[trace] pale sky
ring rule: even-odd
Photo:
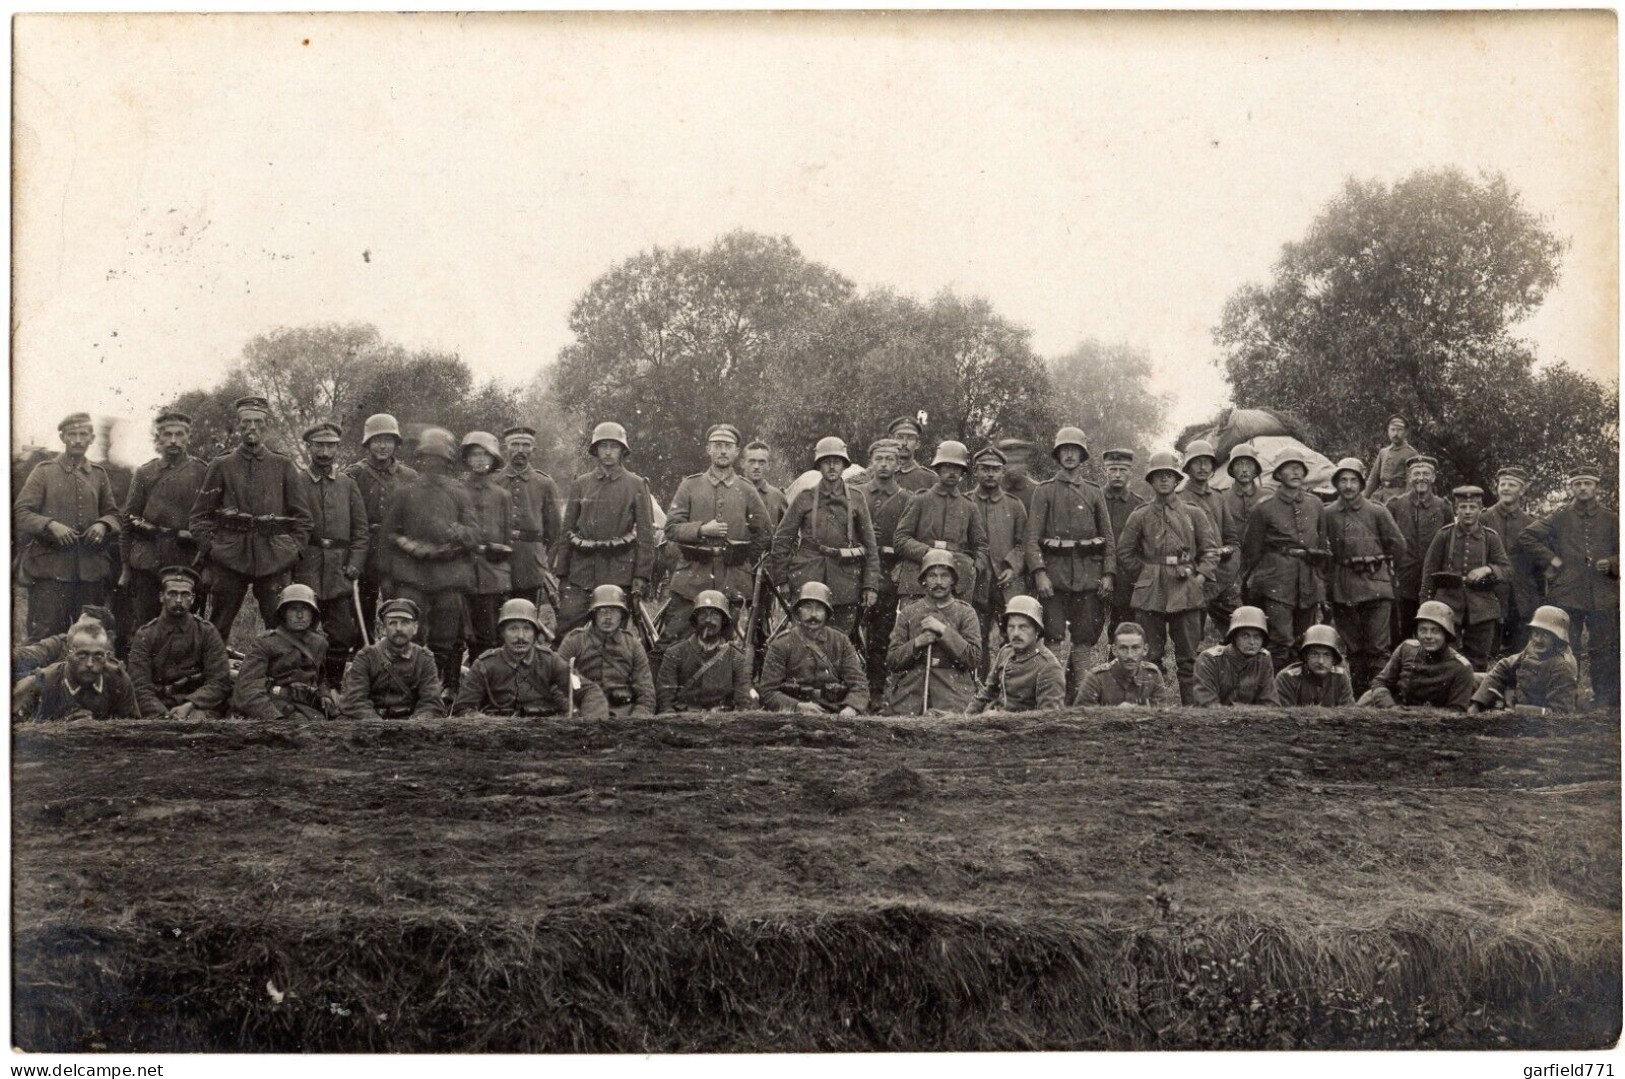
[[[1572,246],[1561,283],[1526,330],[1541,354],[1611,378],[1618,368],[1616,22],[1611,12],[1423,15],[1048,15],[22,16],[15,21],[15,439],[56,445],[55,421],[73,409],[131,417],[142,431],[155,405],[178,390],[216,383],[255,333],[283,324],[365,320],[404,346],[456,349],[480,375],[525,382],[568,342],[568,309],[595,276],[651,245],[704,244],[734,228],[791,236],[805,254],[866,285],[885,285],[926,298],[945,287],[989,297],[1002,314],[1031,328],[1036,349],[1052,356],[1091,336],[1149,347],[1160,387],[1177,395],[1170,432],[1226,403],[1210,332],[1233,289],[1265,278],[1283,243],[1298,238],[1348,175],[1392,181],[1423,167],[1500,171]]]

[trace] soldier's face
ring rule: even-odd
[[[1288,462],[1276,470],[1274,474],[1276,481],[1290,490],[1297,490],[1303,483],[1307,472],[1298,462]]]
[[[493,465],[493,459],[489,453],[482,448],[476,446],[467,450],[465,454],[465,461],[469,469],[473,474],[482,475],[490,472]]]
[[[1062,447],[1057,451],[1056,458],[1061,468],[1070,471],[1080,466],[1083,460],[1083,452],[1079,447],[1067,445]]]
[[[1004,629],[1006,640],[1018,651],[1024,651],[1036,642],[1039,632],[1039,627],[1026,617],[1021,615],[1006,617]]]
[[[1445,646],[1447,640],[1447,636],[1444,630],[1436,624],[1426,621],[1419,621],[1416,626],[1416,638],[1427,652],[1437,652]]]
[[[1245,656],[1251,657],[1259,653],[1263,648],[1265,641],[1265,635],[1256,629],[1247,628],[1237,631],[1233,636],[1232,641],[1238,652]]]
[[[265,416],[239,416],[237,424],[237,430],[242,443],[251,448],[258,446],[263,440],[266,423]]]
[[[954,573],[945,566],[933,566],[923,574],[923,586],[928,596],[939,603],[945,601],[952,593],[954,581]]]
[[[803,626],[809,629],[816,629],[821,627],[828,621],[828,612],[822,603],[810,601],[796,605],[795,614],[798,622]]]
[[[918,449],[920,441],[919,433],[904,428],[892,436],[902,446],[899,455],[900,460],[912,460]]]
[[[1129,469],[1127,464],[1122,462],[1115,462],[1104,465],[1104,471],[1110,488],[1114,490],[1121,490],[1127,487],[1129,476]]]
[[[375,436],[369,440],[365,448],[373,460],[381,463],[389,460],[394,456],[399,446],[400,440],[394,435],[385,434]]]
[[[166,424],[157,429],[155,440],[156,445],[160,453],[167,458],[175,458],[184,453],[190,442],[190,428],[184,424]]]
[[[1550,632],[1542,629],[1532,628],[1530,634],[1528,650],[1534,658],[1543,658],[1553,653],[1558,649],[1559,643],[1558,638]]]
[[[1230,474],[1239,482],[1248,483],[1256,479],[1259,474],[1259,467],[1252,459],[1244,457],[1230,463]]]
[[[1522,495],[1525,486],[1513,476],[1502,476],[1497,481],[1497,495],[1500,502],[1507,505],[1515,505]]]
[[[105,672],[109,655],[108,643],[105,637],[96,637],[89,634],[75,634],[67,657],[69,675],[77,684],[89,684],[95,682]]]
[[[1191,460],[1185,467],[1185,472],[1199,483],[1206,482],[1212,475],[1214,471],[1214,461],[1210,458],[1203,456]]]
[[[1469,500],[1465,499],[1457,502],[1455,509],[1457,522],[1464,528],[1470,529],[1477,525],[1482,513],[1482,504],[1476,500]]]
[[[1335,665],[1335,653],[1330,649],[1323,646],[1312,646],[1305,650],[1304,659],[1305,666],[1312,674],[1323,675],[1330,673]]]
[[[282,622],[292,632],[303,632],[311,627],[316,613],[303,603],[294,603],[282,609]]]
[[[896,473],[899,461],[896,451],[887,449],[874,452],[870,459],[870,467],[875,476],[882,479],[891,479]]]
[[[1413,491],[1419,494],[1424,494],[1431,491],[1434,480],[1434,473],[1432,469],[1424,466],[1412,469],[1409,475],[1410,484]]]
[[[817,462],[817,466],[823,479],[832,484],[836,483],[840,480],[846,466],[846,462],[840,458],[832,457],[824,457]]]
[[[316,466],[318,471],[325,471],[336,459],[339,443],[334,441],[309,442],[308,447],[312,463]]]
[[[1124,634],[1113,640],[1112,653],[1117,661],[1131,668],[1137,668],[1147,654],[1147,645],[1144,637],[1136,634]]]
[[[1360,495],[1363,490],[1363,483],[1355,472],[1345,471],[1338,474],[1334,480],[1334,485],[1341,498],[1351,501]]]
[[[593,453],[601,465],[609,470],[621,464],[624,454],[624,448],[618,443],[607,440],[603,440],[593,446]]]
[[[753,483],[761,482],[765,477],[769,461],[769,451],[762,449],[745,451],[743,459],[743,466],[745,477]]]
[[[400,613],[393,613],[385,618],[383,625],[386,639],[390,645],[398,651],[402,650],[417,634],[417,620]]]
[[[534,439],[525,435],[515,435],[509,437],[504,444],[511,464],[517,468],[521,468],[528,464],[529,459],[534,450],[535,444]]]
[[[1570,487],[1574,499],[1581,502],[1588,502],[1596,498],[1598,487],[1598,481],[1590,479],[1576,479],[1571,482]]]
[[[937,467],[938,477],[944,488],[951,491],[957,490],[960,486],[966,473],[963,467],[955,464],[945,463]]]
[[[60,438],[64,446],[65,453],[70,456],[80,457],[84,456],[94,441],[94,431],[92,426],[88,424],[74,424],[60,431]]]
[[[1403,441],[1407,430],[1406,425],[1396,422],[1388,426],[1387,433],[1393,445],[1399,445]]]
[[[519,620],[511,620],[501,625],[501,632],[505,648],[511,653],[518,654],[528,651],[534,644],[536,637],[536,630],[530,622]]]
[[[711,642],[721,635],[724,629],[724,618],[721,612],[713,609],[701,609],[695,616],[696,629],[702,639]]]
[[[731,468],[738,456],[738,445],[732,441],[719,439],[707,442],[707,453],[712,466],[718,470],[725,470]]]
[[[619,629],[624,619],[624,612],[614,607],[601,607],[592,612],[592,620],[599,632],[609,634]]]
[[[1167,469],[1156,471],[1150,478],[1149,482],[1156,494],[1163,496],[1171,495],[1179,484],[1179,477]]]
[[[995,460],[985,459],[976,463],[976,471],[977,481],[982,489],[990,491],[999,486],[1005,473],[1005,466]]]
[[[193,589],[190,583],[182,581],[171,581],[165,584],[161,599],[165,612],[172,617],[178,617],[192,610],[194,596]]]

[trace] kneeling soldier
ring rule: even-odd
[[[1481,682],[1468,709],[1470,713],[1503,708],[1543,714],[1547,711],[1572,713],[1578,710],[1578,668],[1570,646],[1570,620],[1558,606],[1541,606],[1535,612],[1528,626],[1529,641],[1522,651],[1505,657],[1496,662]]]
[[[660,669],[656,691],[657,711],[662,714],[674,712],[728,710],[744,711],[753,708],[749,665],[743,650],[730,636],[733,620],[727,596],[716,590],[703,590],[696,597],[688,618],[691,631],[677,644],[666,651]]]
[[[573,715],[586,719],[608,719],[609,705],[598,686],[574,673],[569,663],[537,640],[543,628],[533,603],[524,599],[507,600],[499,614],[499,629],[503,644],[479,657],[470,667],[453,704],[453,715],[478,714],[497,716],[545,717]]]
[[[793,608],[794,622],[769,641],[761,675],[761,697],[767,709],[815,715],[837,712],[845,717],[858,714],[869,706],[867,677],[855,650],[846,634],[828,625],[835,609],[829,586],[817,581],[810,581],[802,585]]]
[[[198,573],[187,567],[171,566],[159,572],[161,614],[138,630],[132,640],[128,663],[130,678],[143,716],[155,717],[167,713],[178,720],[193,716],[204,718],[223,710],[232,693],[231,673],[225,645],[213,624],[192,611],[200,580]]]
[[[1286,667],[1275,676],[1275,689],[1279,704],[1286,706],[1310,705],[1332,707],[1353,705],[1354,699],[1349,671],[1345,668],[1336,630],[1330,625],[1313,625],[1305,631],[1299,649],[1299,661]]]
[[[292,584],[283,589],[276,611],[277,628],[262,633],[250,643],[240,668],[232,702],[233,708],[247,718],[259,720],[294,719],[314,720],[337,715],[336,701],[323,690],[322,681],[327,648],[326,637],[316,626],[320,611],[315,593],[308,585]]]
[[[565,660],[574,662],[574,669],[582,677],[598,685],[608,701],[611,716],[651,717],[654,713],[656,695],[650,663],[641,641],[627,626],[630,610],[624,590],[618,585],[599,585],[593,592],[588,613],[589,622],[570,631],[559,644],[558,655]]]
[[[1262,609],[1252,606],[1237,607],[1232,615],[1224,644],[1207,649],[1198,656],[1195,666],[1194,703],[1198,706],[1276,704],[1274,670],[1270,655],[1264,648],[1269,628],[1268,618]]]
[[[964,712],[975,693],[975,675],[981,661],[982,643],[977,616],[971,605],[953,595],[959,576],[957,559],[952,551],[936,549],[925,552],[917,578],[926,595],[905,607],[895,622],[887,655],[887,668],[893,673],[888,696],[891,714],[910,715],[931,712]]]
[[[123,667],[111,658],[111,642],[103,628],[93,624],[79,623],[69,631],[66,658],[40,672],[40,692],[35,716],[36,720],[133,718],[139,715],[133,689]]]
[[[1016,596],[1006,604],[1001,629],[1007,642],[995,657],[987,680],[978,692],[969,711],[974,714],[985,711],[1014,712],[1059,708],[1065,704],[1065,674],[1059,661],[1042,642],[1044,613],[1040,600],[1029,596]]]
[[[380,607],[381,639],[357,652],[344,677],[340,708],[345,717],[356,719],[426,719],[443,717],[442,686],[434,656],[428,649],[415,643],[419,612],[415,603],[406,599],[386,600]]]
[[[1114,628],[1111,648],[1115,660],[1090,668],[1080,685],[1073,704],[1092,706],[1178,706],[1180,702],[1175,688],[1164,678],[1159,667],[1145,660],[1148,648],[1144,629],[1133,621],[1121,621]]]
[[[1358,705],[1375,707],[1418,706],[1449,708],[1464,712],[1471,703],[1475,687],[1475,677],[1470,663],[1449,644],[1455,635],[1454,616],[1447,604],[1430,600],[1418,608],[1415,624],[1415,637],[1401,642]]]

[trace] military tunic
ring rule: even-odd
[[[359,572],[364,569],[370,540],[370,530],[361,489],[352,478],[341,473],[326,475],[308,469],[299,472],[313,520],[313,527],[294,570],[293,581],[312,587],[320,601],[343,599],[348,605],[351,592],[350,581],[343,573],[344,567],[354,567]]]
[[[1187,479],[1175,495],[1190,505],[1202,509],[1209,517],[1220,545],[1229,549],[1219,555],[1215,568],[1215,575],[1203,582],[1204,603],[1219,601],[1224,616],[1217,621],[1227,622],[1231,608],[1240,598],[1232,595],[1229,602],[1223,598],[1240,579],[1242,563],[1236,553],[1242,541],[1241,523],[1232,513],[1224,495],[1206,482],[1199,489],[1193,480]],[[1214,613],[1221,613],[1216,606]]]
[[[1103,574],[1115,572],[1117,553],[1117,531],[1111,518],[1110,506],[1101,488],[1084,478],[1081,472],[1060,473],[1036,486],[1026,536],[1026,566],[1034,575],[1043,570],[1057,591],[1082,592],[1094,590]]]
[[[1448,604],[1455,615],[1459,628],[1483,622],[1494,622],[1500,618],[1500,604],[1492,588],[1440,587],[1434,580],[1434,573],[1447,572],[1463,576],[1475,569],[1487,566],[1494,571],[1493,581],[1505,581],[1511,578],[1511,565],[1500,537],[1495,532],[1480,525],[1470,531],[1453,522],[1439,529],[1427,550],[1422,572],[1420,600],[1425,601],[1436,599]]]
[[[821,704],[825,711],[835,713],[849,706],[861,714],[869,707],[869,689],[861,661],[846,635],[826,624],[815,631],[809,631],[798,623],[793,623],[768,642],[760,679],[760,689],[763,707],[778,711],[795,711],[801,702],[813,701]]]
[[[103,466],[82,460],[71,465],[64,454],[40,463],[30,473],[14,503],[14,526],[18,537],[30,539],[21,556],[18,581],[29,586],[28,635],[36,639],[66,630],[82,605],[105,603],[112,570],[109,545],[118,543],[119,513],[108,476]],[[48,527],[54,520],[81,533],[97,522],[109,529],[102,543],[93,546],[80,540],[59,548],[50,537]]]
[[[141,715],[129,678],[122,666],[111,662],[96,683],[86,686],[77,685],[70,678],[66,661],[45,667],[39,674],[39,694],[34,719],[41,721],[66,719],[77,712],[86,712],[94,719],[135,718]]]
[[[1235,481],[1222,495],[1228,516],[1235,522],[1237,534],[1244,536],[1247,524],[1255,507],[1266,496],[1264,488],[1256,480],[1244,490],[1241,483]]]
[[[785,513],[788,503],[787,498],[783,490],[763,480],[753,484],[754,488],[762,499],[767,513],[770,533],[775,529]]]
[[[1136,611],[1173,612],[1199,609],[1203,604],[1203,585],[1189,576],[1180,578],[1179,568],[1201,573],[1204,579],[1216,572],[1218,537],[1210,517],[1196,507],[1177,499],[1153,501],[1132,511],[1125,524],[1122,539],[1116,547],[1117,566],[1133,582],[1132,605]]]
[[[142,626],[133,636],[127,668],[143,716],[158,716],[188,701],[203,713],[220,713],[229,701],[233,688],[226,645],[210,621],[189,612],[174,619],[166,613]]]
[[[665,652],[658,675],[656,690],[657,712],[661,714],[715,710],[748,711],[754,706],[751,690],[751,673],[743,649],[726,638],[720,639],[716,646],[708,650],[697,635],[691,635]]]
[[[1120,490],[1115,490],[1108,485],[1102,491],[1112,523],[1114,543],[1120,546],[1125,525],[1130,514],[1136,509],[1146,504],[1146,500],[1126,486]],[[1110,603],[1111,607],[1108,633],[1114,631],[1117,624],[1132,618],[1132,598],[1134,579],[1127,574],[1118,571],[1113,563],[1114,585]]]
[[[1288,550],[1325,550],[1326,542],[1322,503],[1315,496],[1280,488],[1272,496],[1261,501],[1251,515],[1242,544],[1242,563],[1246,571],[1251,596],[1297,608],[1313,607],[1323,601],[1323,591],[1319,573],[1307,558],[1294,557]]]
[[[1405,561],[1408,545],[1388,509],[1361,496],[1353,502],[1340,498],[1324,511],[1323,524],[1328,549],[1332,552],[1328,581],[1331,602],[1335,605],[1358,605],[1380,600],[1392,600],[1394,596],[1394,575],[1391,565]],[[1386,558],[1388,562],[1370,562],[1371,558]]]
[[[366,611],[370,618],[377,599],[381,582],[391,579],[391,569],[395,553],[382,542],[382,525],[389,502],[398,490],[418,477],[417,471],[391,458],[380,468],[369,456],[353,463],[344,472],[355,481],[362,492],[370,538],[361,591]]]
[[[68,632],[61,633],[15,646],[11,654],[11,679],[14,683],[45,667],[63,660],[66,656]]]
[[[1391,445],[1382,447],[1378,452],[1366,481],[1365,496],[1381,504],[1385,504],[1404,492],[1407,485],[1407,470],[1406,461],[1420,454],[1406,439],[1397,448]]]
[[[1073,704],[1081,706],[1178,706],[1180,701],[1174,686],[1165,680],[1159,667],[1149,662],[1139,661],[1137,672],[1118,660],[1091,667],[1080,684]]]
[[[1307,706],[1339,707],[1353,705],[1355,700],[1348,668],[1336,666],[1325,675],[1312,674],[1300,660],[1287,666],[1275,676],[1275,691],[1278,704],[1284,707]]]
[[[308,501],[308,480],[302,480],[298,466],[291,459],[262,445],[251,452],[245,445],[216,458],[208,465],[203,484],[191,509],[188,525],[202,554],[216,564],[250,579],[272,577],[292,569],[302,554],[315,522]],[[263,519],[250,523],[232,513]]]
[[[936,484],[938,477],[935,470],[912,461],[898,467],[895,473],[895,483],[912,493],[918,493],[929,489]]]
[[[1027,510],[1018,499],[997,487],[990,496],[979,485],[970,497],[987,536],[988,547],[978,567],[976,586],[970,597],[977,607],[993,614],[1000,614],[1009,597],[1025,594],[1024,581],[1026,557]],[[1008,585],[998,586],[998,577],[1007,568],[1014,573]]]
[[[884,492],[873,479],[862,486],[854,486],[853,490],[866,502],[872,522],[878,549],[877,602],[863,613],[867,652],[863,658],[869,675],[872,701],[882,701],[885,695],[887,676],[885,657],[898,612],[897,591],[894,576],[898,558],[895,543],[896,526],[914,496],[912,492],[894,484]]]
[[[1531,553],[1520,545],[1519,538],[1524,528],[1533,523],[1533,518],[1519,507],[1509,508],[1498,502],[1485,510],[1481,519],[1483,526],[1494,530],[1501,539],[1512,568],[1512,580],[1496,582],[1495,593],[1500,606],[1503,629],[1499,649],[1507,651],[1520,651],[1527,638],[1526,624],[1536,608],[1543,602],[1537,567]]]
[[[655,713],[656,697],[654,681],[648,656],[636,634],[623,627],[606,636],[590,624],[578,627],[565,635],[558,648],[558,656],[567,662],[574,658],[576,673],[600,687],[609,704],[610,714],[614,716],[651,717]]]
[[[536,591],[544,587],[561,534],[560,498],[557,486],[548,474],[527,465],[523,471],[517,471],[510,465],[496,477],[510,494],[511,544],[514,548],[511,564],[511,586],[513,595],[534,600]]]
[[[443,716],[442,685],[433,655],[424,647],[410,641],[402,654],[397,655],[387,641],[381,640],[357,652],[344,675],[340,705],[343,716],[354,719],[403,718],[430,719]]]
[[[1503,657],[1491,667],[1473,696],[1473,702],[1485,709],[1527,707],[1569,713],[1578,711],[1578,666],[1571,649],[1562,648],[1544,659],[1537,659],[1526,651]]]
[[[570,487],[562,526],[563,538],[556,557],[559,575],[577,589],[588,591],[601,584],[614,584],[630,590],[634,579],[651,580],[654,563],[654,530],[648,485],[643,478],[619,466],[612,472],[600,466],[575,478]]]
[[[172,465],[164,456],[147,461],[136,469],[122,510],[119,543],[122,561],[135,573],[155,575],[158,570],[175,565],[191,565],[197,558],[197,548],[188,530],[190,512],[207,474],[207,464],[198,458],[184,455]],[[156,588],[158,581],[152,576],[149,583]],[[155,590],[151,601],[155,609],[157,595]]]
[[[1003,645],[994,660],[987,679],[977,693],[969,710],[973,714],[989,711],[1018,712],[1062,708],[1065,703],[1065,673],[1059,661],[1040,640],[1023,652],[1019,652],[1010,644]]]
[[[513,499],[511,492],[495,475],[468,475],[466,485],[474,513],[474,537],[478,545],[497,544],[511,546],[513,527],[512,507]],[[507,597],[513,589],[513,576],[510,559],[488,557],[476,552],[471,560],[474,578],[472,593],[484,596]]]
[[[967,496],[937,485],[914,496],[900,518],[894,533],[894,544],[898,552],[898,563],[893,575],[900,598],[923,595],[923,588],[918,579],[922,559],[932,548],[954,552],[958,578],[954,591],[956,595],[974,595],[977,579],[977,567],[986,554],[988,542],[979,513]]]
[[[1464,656],[1447,645],[1430,657],[1416,639],[1408,639],[1398,646],[1381,672],[1377,674],[1370,689],[1357,703],[1363,706],[1381,707],[1414,706],[1437,707],[1465,711],[1471,702],[1475,687],[1475,679],[1471,664]]]
[[[1447,501],[1431,493],[1419,499],[1413,491],[1390,499],[1386,506],[1405,542],[1404,552],[1395,562],[1396,581],[1395,597],[1419,602],[1423,586],[1423,561],[1435,535],[1446,524],[1452,521],[1454,516],[1451,506]]]
[[[886,662],[892,676],[887,700],[894,715],[923,714],[925,680],[930,677],[930,711],[950,713],[962,712],[970,705],[976,689],[975,676],[982,658],[982,637],[978,618],[970,603],[953,598],[942,608],[927,596],[908,604],[897,617],[890,639]],[[923,621],[928,616],[934,616],[946,625],[942,637],[930,646],[930,667],[926,666],[926,648],[914,642],[924,632]],[[1005,500],[1018,505],[1012,497]]]
[[[875,532],[866,500],[842,480],[833,485],[822,479],[816,484],[797,493],[774,534],[772,550],[772,574],[776,585],[794,594],[807,581],[819,581],[830,587],[837,608],[858,603],[862,589],[878,589],[879,564]]]
[[[563,717],[569,712],[571,674],[567,662],[547,647],[535,646],[516,662],[501,648],[489,650],[473,662],[462,682],[452,708],[453,715],[480,714],[496,716]],[[575,691],[575,716],[588,720],[609,719],[609,706],[599,686],[577,674],[580,688]]]
[[[1274,667],[1269,653],[1263,650],[1250,657],[1243,655],[1233,644],[1224,644],[1205,649],[1197,658],[1195,665],[1194,704],[1200,707],[1211,707],[1215,705],[1272,705],[1277,703]]]
[[[667,511],[666,536],[675,543],[680,557],[671,581],[671,593],[692,603],[702,590],[715,589],[736,603],[751,595],[754,566],[769,550],[773,538],[767,510],[755,488],[730,469],[719,476],[713,469],[687,476],[680,483]],[[702,537],[700,528],[714,519],[728,525],[728,535],[724,540]]]
[[[296,633],[283,626],[256,636],[249,644],[239,671],[232,700],[234,710],[252,720],[321,719],[325,715],[315,696],[320,693],[323,667],[327,651],[327,638],[317,629]]]
[[[1546,566],[1547,603],[1558,605],[1569,614],[1571,644],[1579,644],[1584,638],[1589,660],[1589,677],[1597,703],[1618,705],[1620,697],[1619,634],[1619,537],[1617,512],[1593,498],[1588,508],[1577,501],[1526,527],[1517,542],[1540,564]],[[1550,567],[1555,555],[1564,563],[1559,569]],[[1606,570],[1598,563],[1607,560]]]

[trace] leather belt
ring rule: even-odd
[[[319,548],[325,550],[330,550],[348,546],[348,541],[328,538],[311,538],[308,542],[308,546]]]
[[[727,547],[679,543],[675,544],[690,560],[708,562],[722,556],[728,566],[744,565],[748,560],[749,543],[745,541],[730,541]]]
[[[1088,539],[1062,539],[1045,537],[1039,540],[1040,546],[1048,549],[1061,551],[1072,550],[1092,550],[1098,548],[1103,549],[1107,543],[1103,537],[1096,537]]]
[[[546,542],[545,534],[541,531],[514,528],[511,532],[512,539],[519,542],[534,543]]]
[[[568,538],[571,546],[584,551],[611,551],[624,549],[633,545],[636,541],[636,534],[635,530],[623,536],[607,540],[590,540],[572,532]]]
[[[865,557],[866,549],[862,547],[852,547],[840,548],[830,547],[820,544],[813,544],[823,555],[842,561],[853,561]]]

